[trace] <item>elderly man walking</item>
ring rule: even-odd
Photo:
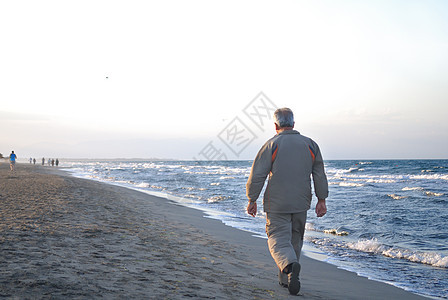
[[[279,269],[279,284],[288,288],[290,294],[297,295],[300,290],[300,283],[299,279],[300,267],[299,261],[304,235],[307,212],[310,208],[312,198],[311,175],[313,179],[315,193],[318,199],[315,211],[318,217],[324,216],[327,211],[325,200],[328,196],[328,184],[324,169],[324,163],[318,145],[311,139],[302,135],[298,131],[293,130],[294,124],[293,112],[288,107],[275,110],[274,121],[277,134],[266,142],[258,153],[253,163],[250,175],[246,185],[246,190],[249,201],[247,212],[254,217],[258,211],[256,202],[264,185],[265,179],[269,175],[268,183],[263,198],[263,207],[266,214],[266,228],[269,250]]]

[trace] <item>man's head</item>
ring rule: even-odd
[[[278,108],[274,113],[274,122],[276,126],[276,130],[287,129],[292,129],[294,126],[294,118],[292,110],[288,108]]]

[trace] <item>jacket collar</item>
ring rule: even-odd
[[[291,129],[293,130],[286,130],[279,133],[276,135],[283,135],[296,134],[300,134],[297,130]]]

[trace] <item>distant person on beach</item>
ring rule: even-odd
[[[45,158],[42,158],[42,166],[44,166],[45,162]]]
[[[253,163],[250,175],[246,185],[246,192],[249,202],[247,209],[248,214],[255,217],[257,213],[257,206],[256,202],[262,190],[267,176],[269,177],[263,200],[263,206],[266,213],[266,228],[269,250],[279,269],[278,277],[280,285],[288,288],[290,294],[297,295],[300,290],[300,284],[299,275],[301,267],[299,262],[305,229],[307,212],[310,208],[312,196],[311,183],[311,174],[314,182],[314,189],[318,200],[315,210],[317,217],[322,217],[327,213],[326,202],[328,195],[328,184],[324,168],[323,160],[318,145],[311,139],[302,135],[297,131],[293,129],[295,123],[293,113],[289,108],[281,108],[274,111],[274,121],[277,134],[266,142],[258,153]]]
[[[15,171],[15,164],[17,157],[15,153],[13,152],[15,151],[12,151],[9,157],[10,161],[10,169],[11,171]]]
[[[57,167],[58,167],[59,163],[59,160],[57,158],[55,162]]]
[[[36,162],[36,159],[34,157],[33,159],[33,163],[35,166]]]

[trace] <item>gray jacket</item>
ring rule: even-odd
[[[263,204],[265,212],[286,213],[295,213],[309,210],[312,198],[311,183],[311,174],[313,179],[315,193],[319,200],[328,198],[328,184],[324,169],[324,163],[318,146],[314,141],[307,137],[303,136],[296,130],[286,130],[276,135],[265,143],[258,153],[253,163],[250,175],[246,185],[246,193],[249,201],[255,202],[258,198],[264,185],[265,180],[269,173],[268,184],[264,193]]]

